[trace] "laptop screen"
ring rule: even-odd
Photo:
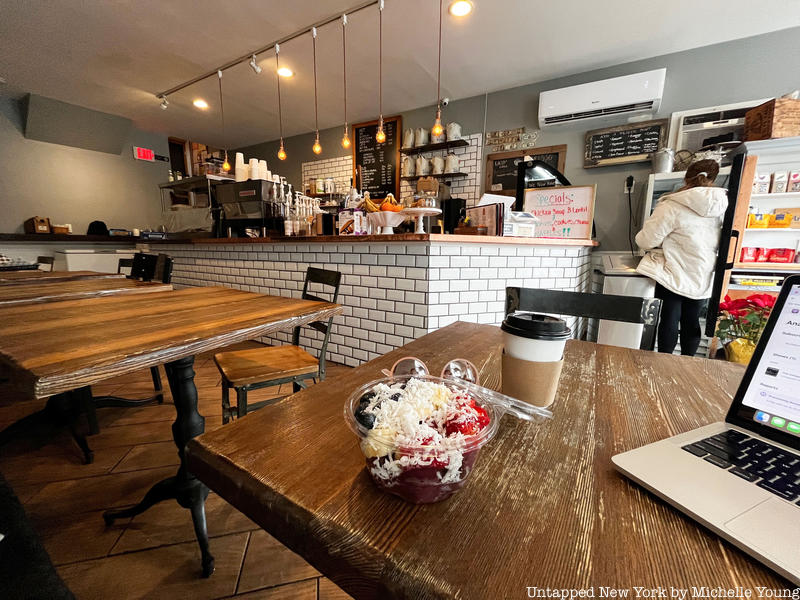
[[[770,318],[770,323],[759,346],[763,346],[755,355],[736,398],[740,403],[735,403],[732,411],[739,421],[750,421],[749,428],[758,425],[759,432],[784,442],[787,434],[800,443],[800,285],[795,284],[784,290],[785,300],[777,303]],[[748,427],[745,422],[739,422],[743,426]],[[747,384],[747,375],[752,376]],[[793,283],[798,279],[792,277]]]

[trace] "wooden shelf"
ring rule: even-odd
[[[755,193],[751,194],[750,199],[753,200],[788,200],[795,199],[800,200],[800,192],[786,192],[784,193]]]
[[[734,270],[757,271],[786,272],[795,272],[800,271],[800,263],[742,263],[738,262],[734,264]]]
[[[465,177],[469,175],[468,173],[460,172],[454,173],[434,174],[426,175],[402,176],[400,180],[407,181],[417,180],[423,177],[432,177],[438,179],[444,179],[456,177]]]
[[[400,148],[399,153],[406,155],[412,155],[432,151],[445,150],[453,148],[468,146],[469,142],[464,139],[457,139],[459,140],[448,141],[410,148]]]

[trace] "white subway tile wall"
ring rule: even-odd
[[[457,320],[498,325],[504,317],[505,286],[590,291],[591,248],[468,243],[416,242],[342,243],[219,244],[157,245],[158,250],[174,258],[173,283],[176,288],[195,286],[222,286],[262,293],[300,298],[306,269],[310,266],[341,271],[343,276],[338,302],[344,306],[344,314],[335,317],[328,349],[328,360],[352,366],[374,358]],[[321,334],[306,327],[300,344],[319,350],[322,342]],[[286,330],[263,340],[268,343],[290,344],[291,332]],[[585,319],[567,317],[576,338],[585,332]]]
[[[451,179],[443,179],[451,184],[451,197],[466,199],[467,206],[473,206],[477,204],[481,194],[481,179],[482,167],[481,163],[482,151],[482,134],[478,133],[465,136],[463,138],[469,142],[469,146],[458,147],[447,151],[438,151],[422,155],[429,159],[437,155],[445,156],[449,153],[455,154],[459,159],[459,172],[467,173],[467,177],[455,177]],[[401,181],[401,191],[400,198],[404,200],[413,195],[416,189],[416,181]]]
[[[334,178],[337,193],[346,193],[350,188],[350,183],[353,173],[352,156],[345,156],[306,162],[302,163],[301,170],[302,181],[304,186],[303,191],[305,191],[305,186],[310,185],[313,191],[316,179]]]

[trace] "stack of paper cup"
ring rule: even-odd
[[[249,175],[247,166],[245,163],[243,153],[237,152],[235,156],[235,181],[239,182],[247,180]]]
[[[259,179],[266,180],[267,178],[268,169],[267,168],[267,164],[266,160],[260,160],[259,163]]]
[[[254,158],[249,158],[249,178],[252,180],[259,179],[259,163],[258,159]]]
[[[552,404],[556,393],[563,364],[563,355],[566,342],[570,335],[570,329],[562,319],[546,315],[533,313],[514,313],[507,316],[502,325],[504,348],[502,359],[502,389],[503,393],[537,406],[546,407]]]

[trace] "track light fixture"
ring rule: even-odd
[[[160,106],[162,110],[166,110],[168,108],[169,102],[167,99],[166,95],[162,95],[161,97],[160,95],[161,102]]]
[[[256,74],[260,74],[262,71],[262,67],[257,64],[256,60],[256,56],[257,55],[253,54],[249,62],[250,67],[251,67]]]

